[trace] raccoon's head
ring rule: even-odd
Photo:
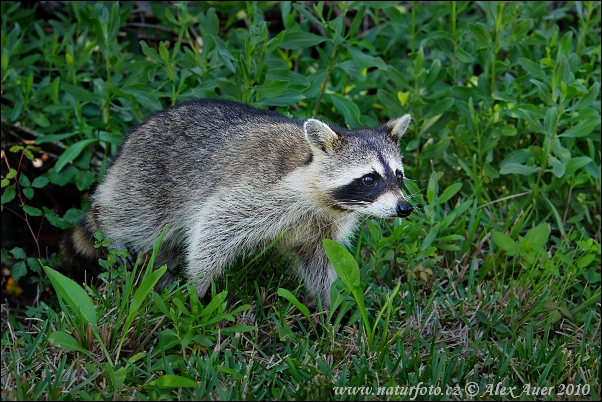
[[[305,136],[312,149],[313,157],[312,164],[317,167],[314,171],[318,177],[314,178],[315,190],[319,192],[320,198],[330,207],[336,209],[357,212],[378,217],[408,217],[414,209],[404,197],[401,190],[405,176],[398,142],[405,132],[411,120],[408,114],[393,120],[381,127],[371,129],[347,130],[332,126],[315,119],[308,119],[304,124]]]

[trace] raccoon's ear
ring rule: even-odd
[[[339,142],[341,138],[326,124],[316,119],[308,119],[304,124],[304,129],[306,138],[312,147],[318,148],[324,152],[332,151]]]
[[[391,130],[391,136],[397,141],[403,136],[407,129],[411,121],[411,115],[407,114],[399,118],[392,120],[384,125]]]

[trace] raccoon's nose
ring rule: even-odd
[[[401,201],[397,206],[396,211],[398,217],[406,217],[410,215],[412,213],[413,209],[412,205],[405,201]]]

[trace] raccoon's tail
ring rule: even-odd
[[[93,222],[87,214],[75,228],[65,231],[60,241],[59,248],[65,265],[74,268],[83,268],[98,267],[98,259],[104,256],[102,250],[94,247],[95,242],[94,235],[96,228]]]

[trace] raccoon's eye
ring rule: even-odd
[[[401,183],[403,180],[403,175],[399,170],[396,174],[396,176],[397,182],[401,184]]]
[[[362,180],[363,184],[370,186],[374,184],[376,180],[374,176],[372,174],[368,174],[364,176],[363,175]]]

